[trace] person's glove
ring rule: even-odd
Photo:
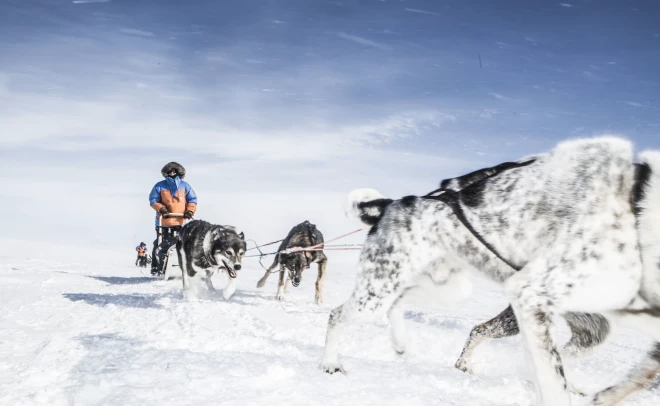
[[[193,218],[194,214],[194,212],[189,210],[184,212],[184,218],[189,220]]]
[[[169,213],[168,209],[164,206],[160,208],[158,212],[159,212],[160,215],[164,217],[168,215]]]

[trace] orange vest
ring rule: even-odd
[[[172,196],[170,190],[163,189],[160,193],[161,201],[152,205],[152,206],[157,212],[161,207],[165,206],[170,213],[183,213],[188,210],[195,212],[196,210],[196,204],[186,202],[186,194],[185,190],[181,189],[176,192],[175,196]],[[183,217],[167,217],[161,219],[161,226],[175,226],[184,224],[185,220]]]

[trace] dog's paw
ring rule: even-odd
[[[327,364],[322,364],[320,365],[320,369],[324,372],[329,374],[333,374],[337,373],[346,374],[346,372],[340,363],[329,363]]]
[[[259,280],[256,286],[258,288],[262,288],[265,284],[266,280],[264,279],[260,279],[262,280]]]
[[[407,347],[404,345],[393,345],[393,348],[396,354],[401,357],[405,356],[407,352]]]
[[[317,297],[315,298],[315,302],[317,305],[321,305],[323,303],[323,299],[321,297]]]
[[[473,374],[472,370],[468,364],[464,359],[460,359],[455,363],[455,368],[463,372],[469,374]]]
[[[284,301],[285,297],[283,294],[279,294],[277,295],[276,296],[276,300],[280,301]]]
[[[226,300],[230,300],[233,296],[235,292],[235,289],[224,289],[222,293],[224,299]]]
[[[185,300],[192,301],[198,301],[200,300],[196,292],[189,290],[184,290],[183,293],[183,297]]]

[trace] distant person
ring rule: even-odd
[[[168,250],[176,241],[176,237],[184,222],[193,218],[197,205],[197,196],[190,184],[183,180],[186,174],[185,168],[177,162],[171,162],[162,167],[161,174],[165,179],[159,182],[153,187],[149,197],[149,203],[156,212],[156,227],[157,235],[152,254],[152,263],[151,274],[156,275],[163,272],[162,266]]]
[[[141,267],[146,268],[147,264],[147,253],[148,249],[146,244],[142,241],[136,248],[137,253],[137,257],[135,265]]]

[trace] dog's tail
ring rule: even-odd
[[[346,216],[350,219],[356,222],[360,222],[369,226],[374,226],[380,221],[386,209],[393,201],[384,197],[381,193],[373,189],[356,189],[349,193],[344,209]]]
[[[641,164],[636,168],[636,179],[633,196],[635,211],[638,217],[638,232],[644,267],[644,274],[642,290],[644,298],[650,301],[656,306],[660,306],[660,270],[658,266],[660,262],[660,151],[646,151],[640,155]]]

